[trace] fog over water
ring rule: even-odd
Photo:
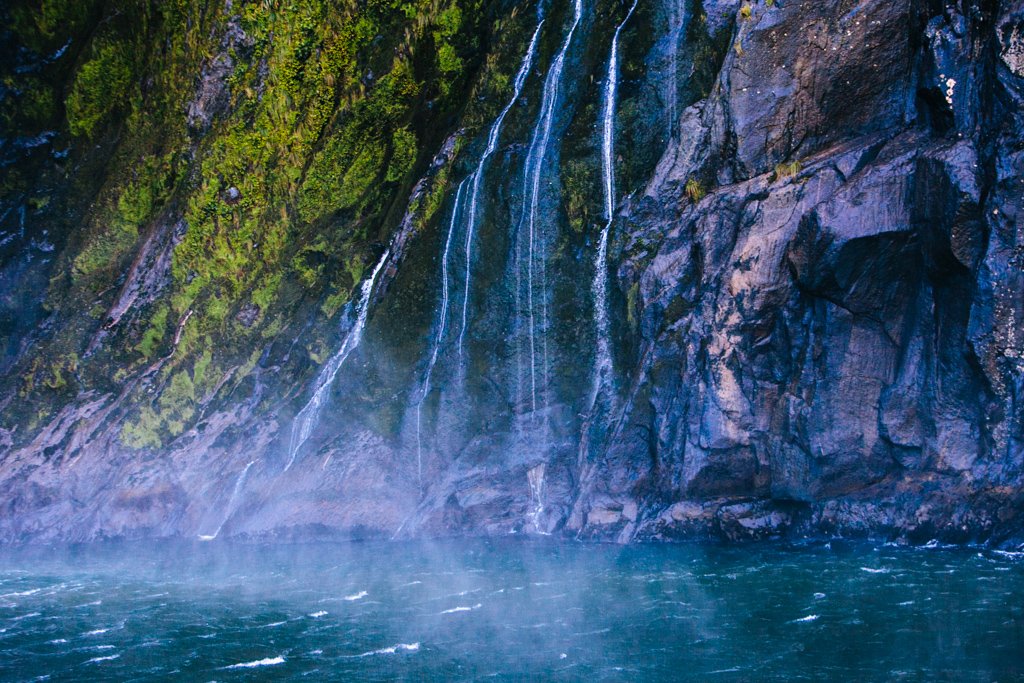
[[[200,544],[95,545],[77,548],[10,550],[0,560],[0,680],[188,680],[744,680],[1017,680],[1024,674],[1024,555],[994,551],[876,547],[845,544],[716,546],[620,546],[510,541],[491,541],[282,545]]]

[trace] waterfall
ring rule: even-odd
[[[634,0],[626,16],[616,29],[613,37],[608,65],[608,73],[603,100],[602,129],[602,161],[605,217],[606,222],[601,234],[596,260],[593,287],[597,340],[593,385],[593,400],[595,400],[606,376],[612,368],[610,345],[610,328],[607,304],[607,286],[609,275],[607,261],[608,244],[615,206],[614,142],[618,73],[618,45],[621,32],[636,8],[638,0]]]
[[[531,410],[537,411],[536,369],[536,327],[534,297],[534,266],[537,237],[537,216],[543,163],[547,153],[566,56],[576,29],[582,17],[582,0],[574,0],[574,19],[546,77],[538,120],[533,132],[524,169],[524,208],[528,207],[524,218],[528,228],[527,301],[529,330]],[[545,253],[542,249],[540,260],[542,271],[542,286],[546,281]],[[546,330],[547,307],[546,298],[542,310],[542,330]],[[544,356],[545,385],[546,381],[547,366],[545,351]],[[517,257],[519,252],[517,231]],[[541,296],[547,292],[545,285]],[[543,341],[546,347],[546,337]]]
[[[678,92],[677,76],[678,66],[678,57],[680,33],[684,10],[681,6],[681,0],[668,0],[669,8],[669,29],[668,33],[669,47],[669,70],[666,81],[668,112],[668,136],[670,140],[674,138],[677,124]]]
[[[527,478],[530,491],[532,507],[528,515],[535,531],[544,535],[548,535],[547,532],[542,531],[540,524],[541,517],[544,511],[544,499],[546,463],[541,463],[527,471]]]
[[[239,496],[243,488],[248,472],[256,461],[250,461],[243,469],[238,478],[235,484],[222,520],[213,534],[207,535],[199,535],[199,540],[206,541],[211,541],[217,538],[223,527],[230,517],[233,512]]]
[[[418,482],[422,488],[422,454],[421,431],[421,413],[423,404],[430,392],[432,373],[436,364],[440,347],[445,334],[447,323],[447,314],[449,303],[449,256],[465,185],[471,180],[472,176],[462,181],[457,191],[442,258],[442,298],[438,330],[434,340],[432,351],[416,411],[417,465]]]
[[[461,358],[463,352],[463,341],[467,326],[467,320],[471,279],[472,247],[478,212],[478,201],[486,162],[496,149],[503,123],[507,115],[518,99],[530,70],[534,58],[539,37],[544,21],[539,21],[514,80],[512,96],[493,123],[488,134],[487,145],[472,176],[472,187],[469,206],[465,250],[465,282],[461,326],[458,342],[458,351]]]
[[[353,350],[359,345],[368,314],[369,304],[377,277],[391,254],[389,249],[384,252],[369,278],[362,284],[360,297],[357,303],[357,318],[353,326],[346,336],[341,346],[324,367],[318,377],[313,395],[297,415],[293,423],[289,447],[289,459],[284,471],[288,471],[294,462],[299,450],[310,435],[319,418],[321,409],[327,398],[329,388],[341,368]]]

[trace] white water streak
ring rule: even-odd
[[[610,230],[614,218],[615,196],[614,148],[615,140],[615,124],[619,68],[619,41],[622,30],[631,17],[637,6],[637,0],[634,1],[626,16],[616,29],[612,42],[603,104],[602,127],[602,161],[604,196],[604,209],[606,222],[601,234],[595,269],[593,288],[596,325],[597,349],[595,357],[592,404],[612,367],[610,344],[610,327],[607,303],[607,288],[609,273],[607,261]]]
[[[200,535],[199,539],[203,541],[211,541],[217,538],[225,524],[233,513],[239,496],[243,488],[248,473],[255,461],[250,461],[245,466],[237,479],[223,516],[222,520],[212,535]]]
[[[537,410],[536,370],[536,328],[534,298],[534,265],[537,237],[537,218],[543,163],[546,158],[566,56],[576,29],[582,17],[582,0],[575,0],[573,22],[550,68],[545,81],[539,117],[532,136],[524,170],[524,199],[529,198],[524,205],[529,207],[527,219],[528,233],[527,304],[529,312],[530,382],[531,390],[531,411]],[[542,330],[546,328],[546,304],[542,312]],[[542,252],[540,259],[543,264],[546,255]]]
[[[487,145],[472,176],[472,191],[470,197],[466,238],[465,286],[462,313],[462,325],[458,340],[458,353],[462,357],[464,336],[466,331],[471,279],[472,246],[477,220],[479,196],[486,162],[496,149],[504,120],[520,95],[533,62],[543,20],[538,23],[525,55],[514,80],[512,96],[493,123],[489,132]]]
[[[439,324],[432,351],[416,410],[417,468],[418,484],[422,489],[422,454],[421,431],[421,414],[423,404],[430,392],[432,375],[447,326],[447,314],[449,303],[449,260],[452,241],[455,230],[464,188],[470,178],[466,178],[459,186],[456,195],[442,258],[442,298]]]
[[[680,0],[669,0],[669,27],[668,38],[670,42],[669,49],[669,71],[667,79],[668,101],[668,125],[669,139],[673,139],[676,133],[678,100],[678,87],[677,82],[679,42],[684,13],[684,9]]]
[[[370,276],[361,286],[361,295],[357,305],[358,311],[356,322],[345,338],[339,350],[332,356],[319,375],[313,395],[309,401],[298,413],[293,423],[289,448],[289,460],[283,471],[287,471],[295,461],[298,451],[308,438],[319,419],[319,415],[328,395],[329,388],[352,351],[359,345],[368,315],[369,304],[378,275],[389,258],[390,248],[384,253]]]

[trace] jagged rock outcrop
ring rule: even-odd
[[[548,153],[529,143],[543,97],[544,77],[569,21],[568,8],[548,7],[541,57],[485,174],[477,236],[458,236],[451,263],[455,321],[445,337],[433,388],[422,383],[433,340],[446,224],[457,225],[456,185],[471,177],[483,145],[478,122],[438,120],[440,151],[387,217],[395,255],[374,291],[367,332],[333,386],[329,411],[288,468],[290,423],[307,398],[315,363],[301,353],[316,311],[291,309],[306,317],[227,367],[196,398],[187,424],[163,447],[125,443],[125,427],[141,394],[173,413],[159,359],[118,387],[84,391],[28,436],[13,428],[0,433],[0,540],[86,540],[106,537],[244,535],[279,537],[539,533],[618,541],[719,537],[733,540],[814,534],[866,535],[885,539],[1020,542],[1024,533],[1024,452],[1019,397],[1024,387],[1024,270],[1018,214],[1024,181],[1024,4],[1009,2],[961,3],[777,0],[771,3],[708,2],[649,6],[623,37],[627,48],[619,153],[622,195],[611,233],[614,381],[593,400],[589,379],[594,345],[589,284],[597,234],[595,164],[596,86],[604,74],[611,20],[589,7],[567,59]],[[187,229],[172,203],[141,243],[89,348],[117,342],[107,330],[138,323],[168,285],[172,254]],[[202,70],[186,119],[192,136],[201,136],[228,110],[234,54],[252,43],[233,23]],[[522,266],[526,173],[533,157],[555,169],[541,179],[538,271]],[[265,309],[249,300],[231,318],[256,330]],[[529,404],[523,358],[542,363]],[[189,319],[180,317],[169,350],[173,355]],[[654,130],[679,101],[678,118]]]

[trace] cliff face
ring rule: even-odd
[[[1017,215],[1024,184],[1024,8],[1020,3],[665,1],[471,4],[313,3],[297,10],[266,3],[178,3],[156,9],[110,3],[13,7],[8,12],[3,98],[16,105],[4,121],[0,277],[5,345],[0,458],[0,538],[6,541],[154,536],[386,536],[539,533],[614,540],[852,533],[920,542],[1021,539],[1024,503],[1021,409],[1024,297]]]

